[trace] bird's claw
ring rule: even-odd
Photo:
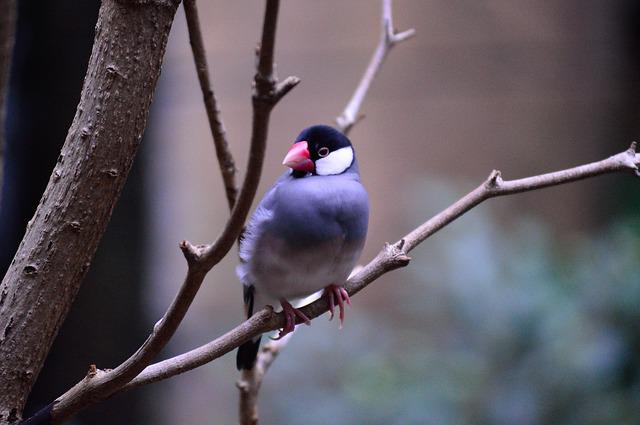
[[[295,327],[296,317],[301,319],[302,322],[308,326],[310,326],[311,322],[309,318],[303,313],[298,309],[294,307],[286,300],[283,299],[280,301],[283,309],[283,313],[285,317],[285,325],[279,332],[278,337],[271,337],[272,340],[279,340],[288,334],[294,331]]]
[[[342,287],[333,284],[325,287],[324,293],[327,297],[329,305],[330,320],[333,320],[336,301],[339,309],[340,329],[342,329],[344,321],[345,315],[345,304],[352,305],[348,294],[346,290]]]

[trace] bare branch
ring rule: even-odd
[[[279,100],[300,81],[294,77],[289,77],[279,85],[277,79],[273,74],[273,57],[279,0],[267,0],[262,42],[264,49],[259,52],[259,59],[252,97],[253,103],[253,123],[250,149],[246,175],[237,201],[221,234],[213,244],[195,246],[184,240],[180,246],[189,267],[184,282],[169,308],[140,348],[129,358],[115,369],[106,371],[99,370],[90,376],[86,377],[54,402],[52,416],[57,420],[68,418],[84,408],[106,398],[120,390],[145,368],[168,342],[183,319],[201,285],[206,274],[229,252],[242,229],[256,192],[261,174],[267,138],[270,113]]]
[[[271,340],[261,348],[255,364],[252,369],[242,370],[241,377],[236,384],[239,390],[240,394],[239,413],[240,425],[256,425],[258,422],[258,397],[260,388],[264,377],[269,368],[275,360],[280,352],[286,345],[293,334],[292,332],[281,339],[277,340]]]
[[[255,79],[258,93],[262,93],[267,94],[271,92],[275,86],[275,81],[276,77],[274,71],[274,54],[277,24],[277,20],[279,11],[279,0],[267,0],[266,5],[262,31],[261,41],[256,53],[257,55],[257,73]],[[261,83],[266,87],[260,88]]]
[[[300,83],[300,79],[295,76],[288,76],[283,81],[276,84],[274,90],[274,100],[277,102],[296,86]]]
[[[634,142],[628,150],[603,160],[565,170],[545,174],[516,180],[506,181],[502,180],[501,172],[494,170],[484,183],[447,209],[434,217],[407,235],[405,251],[408,252],[427,238],[458,217],[481,202],[489,198],[502,196],[554,186],[612,172],[623,171],[628,169],[637,171],[640,155],[635,152],[636,146]]]
[[[4,170],[5,130],[6,112],[6,103],[9,81],[12,54],[13,50],[14,42],[15,22],[16,8],[15,0],[0,0],[0,206],[2,193]]]
[[[357,115],[371,83],[375,77],[391,47],[396,43],[413,36],[415,31],[411,29],[399,34],[394,34],[392,19],[392,0],[382,0],[382,28],[379,46],[376,50],[362,80],[347,107],[341,116],[337,118],[338,125],[346,135],[358,121],[363,118],[363,115]],[[258,420],[258,413],[257,404],[260,385],[266,372],[259,369],[258,365],[268,361],[268,365],[276,358],[271,354],[276,346],[278,351],[284,346],[276,345],[276,341],[271,341],[258,354],[255,368],[242,371],[242,377],[238,384],[240,391],[240,424],[256,424]]]
[[[393,27],[392,14],[392,0],[382,0],[381,34],[379,43],[370,61],[360,82],[343,112],[336,119],[338,127],[343,133],[348,134],[352,128],[363,116],[359,114],[360,109],[371,84],[378,73],[386,57],[393,46],[415,35],[415,29],[410,29],[400,33],[396,33]]]
[[[208,65],[199,21],[197,5],[195,0],[183,0],[184,8],[194,60],[210,128],[212,135],[229,207],[231,210],[235,203],[238,190],[235,180],[236,168],[234,160],[229,148],[225,130],[217,100],[210,83]]]
[[[486,199],[559,185],[599,175],[632,170],[636,174],[640,165],[640,154],[635,152],[635,142],[628,150],[600,161],[556,172],[515,180],[503,181],[498,171],[493,171],[481,185],[453,204],[418,227],[398,241],[392,244],[387,244],[375,258],[347,281],[345,287],[350,296],[354,295],[385,273],[407,265],[411,259],[406,255],[426,239]],[[151,365],[121,390],[126,390],[168,378],[203,365],[233,350],[243,343],[256,336],[283,327],[285,321],[281,313],[276,315],[270,307],[260,311],[237,327],[209,343],[175,357]],[[327,300],[323,297],[300,309],[308,318],[315,318],[328,310]]]

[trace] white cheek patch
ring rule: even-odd
[[[350,167],[353,162],[354,153],[352,147],[345,147],[332,152],[326,157],[315,160],[316,174],[319,175],[331,175],[340,174]]]

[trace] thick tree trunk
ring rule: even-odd
[[[58,160],[39,205],[14,258],[0,286],[0,411],[0,425],[18,421],[28,394],[41,368],[55,336],[73,301],[106,226],[129,171],[145,127],[150,103],[159,73],[169,31],[178,4],[178,0],[134,1],[105,0],[100,10],[93,49],[77,111]]]

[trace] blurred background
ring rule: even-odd
[[[552,424],[637,424],[640,416],[640,183],[630,175],[615,175],[490,201],[473,210],[412,252],[411,266],[384,276],[355,298],[343,331],[323,316],[298,332],[269,372],[261,392],[261,418],[264,424]],[[365,118],[351,133],[371,200],[370,234],[361,262],[368,262],[387,241],[394,241],[480,183],[496,167],[509,180],[601,159],[625,149],[639,134],[640,3],[633,0],[474,1],[398,0],[393,7],[397,29],[417,28],[417,37],[394,48],[364,103]],[[147,130],[127,185],[76,302],[57,339],[28,404],[27,415],[53,400],[83,376],[91,362],[101,367],[114,367],[139,346],[182,282],[186,267],[177,245],[183,238],[195,243],[212,242],[224,224],[228,212],[191,55],[182,9],[178,10]],[[8,143],[0,225],[0,266],[4,274],[44,188],[74,114],[92,42],[99,2],[21,0],[8,111]],[[380,4],[371,0],[282,1],[276,52],[279,76],[298,75],[303,82],[278,105],[273,115],[260,196],[283,170],[279,162],[299,130],[313,123],[332,123],[349,99],[378,41]],[[235,358],[230,354],[196,371],[115,397],[87,410],[70,424],[228,424],[238,421]],[[241,176],[244,172],[250,131],[250,87],[264,4],[224,1],[199,2],[212,79]],[[234,275],[234,251],[209,275],[188,316],[162,357],[172,356],[211,340],[242,321],[241,287]]]

